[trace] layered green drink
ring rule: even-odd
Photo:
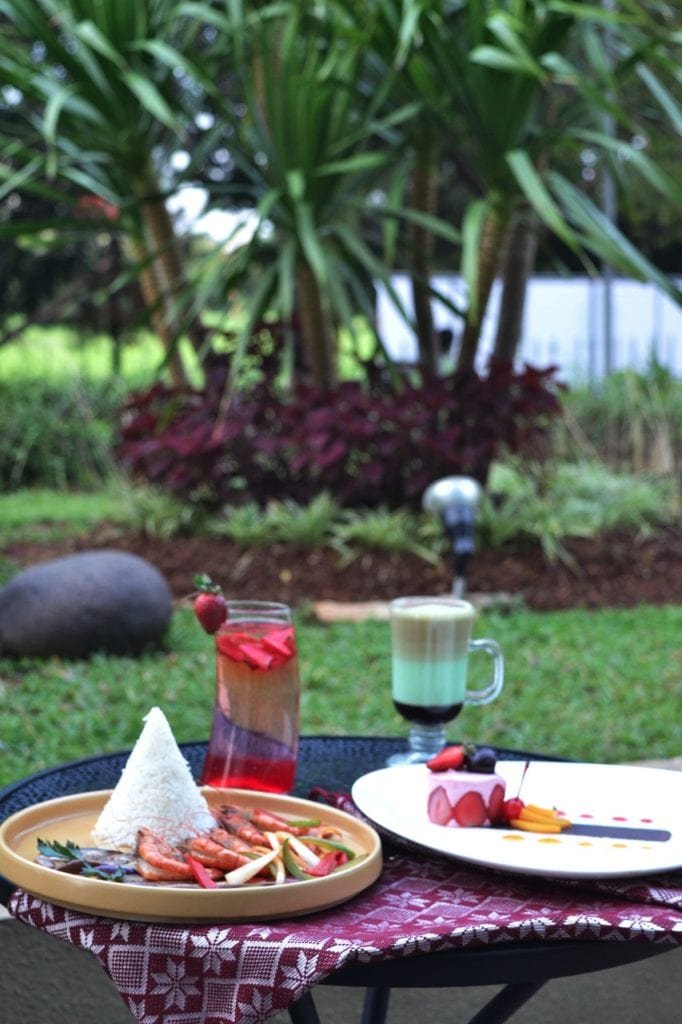
[[[404,598],[393,601],[391,620],[392,644],[392,695],[396,709],[407,721],[428,726],[449,721],[458,715],[465,703],[468,655],[475,611],[469,603],[455,599]]]

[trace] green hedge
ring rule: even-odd
[[[113,465],[111,455],[114,427],[118,417],[123,394],[122,387],[111,382],[85,382],[81,380],[70,380],[59,383],[37,380],[25,380],[8,383],[0,381],[0,483],[5,491],[35,486],[59,489],[68,488],[87,488],[101,484],[110,474]]]

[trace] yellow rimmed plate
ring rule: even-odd
[[[12,815],[0,827],[0,872],[13,884],[63,907],[104,916],[135,920],[166,922],[234,922],[271,920],[313,913],[345,902],[373,883],[382,869],[381,842],[373,828],[344,812],[303,799],[248,791],[205,788],[203,792],[211,806],[229,803],[246,810],[257,806],[294,819],[318,818],[343,830],[344,840],[356,853],[356,858],[334,874],[321,878],[261,886],[250,885],[233,888],[203,889],[192,886],[145,885],[114,882],[63,873],[36,863],[37,839],[74,843],[81,846],[93,846],[91,831],[112,791],[98,791],[62,797],[31,806]]]

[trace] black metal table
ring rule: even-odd
[[[468,1024],[502,1024],[549,980],[621,966],[666,952],[671,948],[663,943],[648,945],[631,942],[610,942],[595,940],[507,943],[499,947],[467,950],[455,949],[347,967],[333,974],[326,983],[335,986],[359,987],[366,990],[361,1024],[383,1024],[392,988],[465,987],[485,985],[505,986],[470,1020]],[[334,792],[349,791],[356,777],[385,765],[387,757],[405,746],[400,738],[314,736],[301,739],[295,794],[306,797],[314,786]],[[0,790],[0,822],[19,810],[38,802],[70,794],[111,788],[117,783],[130,751],[121,751],[66,763],[37,773]],[[288,1010],[293,1024],[320,1024],[312,993],[305,994]],[[206,752],[206,743],[179,744],[197,778]],[[561,759],[515,750],[499,751],[505,759]],[[13,887],[0,875],[0,902],[6,902]]]

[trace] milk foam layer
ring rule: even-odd
[[[391,621],[393,649],[398,656],[409,659],[448,660],[467,655],[474,616],[474,608],[465,604],[439,604],[433,603],[393,607]]]

